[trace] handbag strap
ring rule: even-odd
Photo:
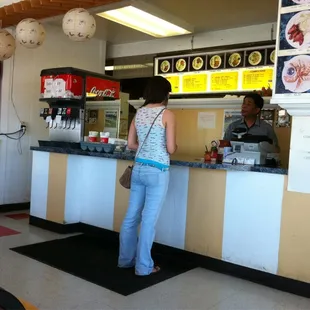
[[[141,145],[141,147],[139,149],[138,154],[137,152],[136,157],[138,156],[143,147],[143,146],[149,135],[153,126],[158,118],[163,112],[163,111],[167,109],[165,108],[163,108],[157,115],[154,119],[143,142]]]

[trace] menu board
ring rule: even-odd
[[[172,90],[172,93],[178,93],[180,89],[179,84],[180,86],[180,77],[177,75],[173,75],[175,76],[167,76],[166,79],[170,82]]]
[[[277,67],[275,80],[274,99],[288,98],[293,96],[299,98],[310,98],[310,0],[280,0],[279,24],[280,24],[279,28],[277,50]]]
[[[197,92],[199,93],[208,91],[207,90],[207,74],[203,73],[202,74],[184,75],[182,78],[182,89],[184,93],[193,93]]]
[[[238,72],[234,71],[235,72],[231,72],[227,71],[229,72],[211,73],[211,91],[237,91],[238,89]]]
[[[231,50],[220,52],[209,52],[198,54],[181,55],[155,58],[154,70],[154,74],[163,76],[169,80],[172,86],[172,94],[219,93],[252,91],[272,87],[273,72],[275,57],[275,46],[266,46],[264,47],[249,48],[241,50]]]
[[[168,79],[172,87],[172,94],[181,94],[210,93],[215,92],[219,93],[232,92],[239,92],[261,90],[264,86],[267,90],[268,87],[272,88],[272,81],[274,68],[266,65],[265,67],[249,69],[231,70],[209,71],[202,72],[198,74],[181,74],[177,75],[173,74],[161,75]]]
[[[268,85],[268,87],[272,88],[273,70],[274,69],[259,69],[255,70],[244,70],[242,76],[242,89],[247,90],[260,89],[258,88],[262,86],[260,85]]]

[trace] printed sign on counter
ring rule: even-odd
[[[211,76],[211,91],[236,91],[238,88],[238,75],[239,75],[237,71],[232,71],[234,72],[226,72],[212,73]]]
[[[180,91],[180,76],[175,75],[173,76],[167,76],[166,79],[170,82],[172,90],[172,93],[179,93]]]
[[[260,69],[258,70],[247,70],[243,71],[242,82],[242,89],[247,90],[261,89],[263,84],[263,87],[268,88],[268,87],[272,88],[273,69]]]
[[[290,150],[289,174],[288,177],[288,191],[290,191],[309,194],[310,192],[309,174],[310,172],[310,152],[304,151],[294,150]]]
[[[310,152],[310,126],[309,117],[305,116],[298,116],[300,117],[295,117],[293,122],[292,124],[291,143],[290,147],[294,150]]]
[[[183,93],[197,93],[206,92],[207,90],[207,74],[203,73],[205,74],[198,74],[188,75],[184,75],[182,80],[183,88]]]

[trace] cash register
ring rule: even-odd
[[[278,155],[275,151],[272,140],[266,136],[259,136],[249,135],[246,128],[236,128],[232,133],[234,137],[230,143],[232,147],[230,152],[226,153],[223,159],[223,163],[238,164],[256,165],[260,165],[277,166],[278,160]]]

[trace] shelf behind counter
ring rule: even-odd
[[[194,168],[210,169],[217,170],[238,171],[257,172],[273,174],[287,175],[289,170],[282,168],[275,168],[263,166],[238,165],[224,164],[217,164],[205,163],[198,159],[192,158],[185,156],[176,155],[171,158],[171,165],[176,166]],[[74,148],[63,147],[45,146],[32,146],[31,149],[33,151],[37,151],[53,153],[73,155],[88,156],[103,158],[108,158],[112,159],[134,161],[134,152],[118,152],[111,154],[95,152],[84,151],[80,149]]]

